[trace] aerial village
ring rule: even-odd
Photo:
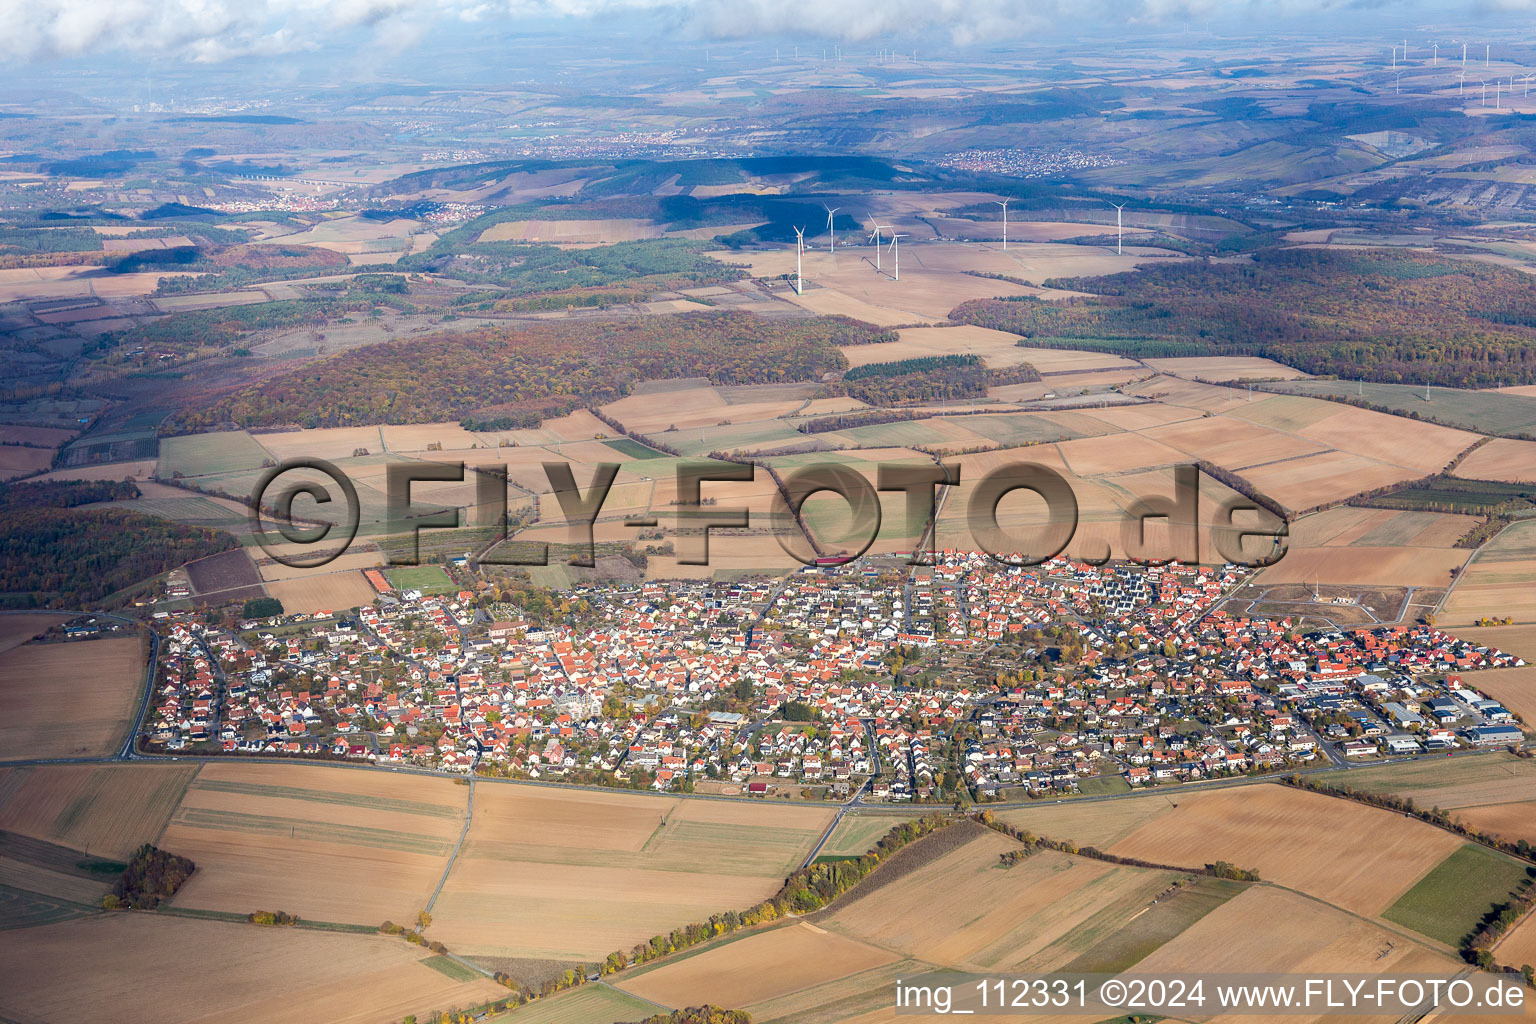
[[[157,612],[158,676],[141,737],[147,751],[337,759],[384,767],[630,788],[811,800],[938,801],[1042,798],[1522,743],[1521,727],[1509,710],[1478,693],[1466,674],[1524,663],[1424,624],[1305,632],[1290,620],[1238,617],[1217,607],[1251,572],[1241,567],[1092,565],[1059,558],[1035,567],[1012,567],[976,553],[941,552],[926,566],[891,557],[733,581],[659,581],[584,585],[534,613],[462,563],[451,567],[457,592],[430,595],[392,587],[383,572],[369,570],[377,600],[355,610],[234,621],[199,612]]]

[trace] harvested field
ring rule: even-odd
[[[569,219],[508,221],[493,225],[479,235],[479,242],[508,241],[543,242],[576,242],[608,244],[661,237],[664,232],[664,227],[648,219],[632,218],[611,219]]]
[[[1270,429],[1230,415],[1184,421],[1140,431],[1142,435],[1194,457],[1234,470],[1249,466],[1318,454],[1327,450],[1327,446],[1308,439]]]
[[[0,447],[0,480],[10,479],[29,475],[46,469],[50,466],[53,454],[52,449],[4,445]]]
[[[1463,842],[1439,829],[1381,809],[1273,784],[1265,784],[1178,795],[1176,808],[1147,822],[1109,848],[1109,852],[1165,864],[1198,866],[1221,859],[1258,872],[1263,879],[1292,887],[1354,912],[1369,915],[1379,914]]]
[[[282,602],[284,610],[289,613],[343,610],[372,604],[377,593],[358,570],[348,570],[266,584],[267,593]]]
[[[1453,815],[1455,819],[1475,829],[1514,842],[1525,841],[1536,847],[1536,800],[1523,800],[1458,808]]]
[[[1338,547],[1298,548],[1293,544],[1276,564],[1264,570],[1258,581],[1264,584],[1305,583],[1317,582],[1366,586],[1401,586],[1446,587],[1471,553],[1465,549],[1412,547]]]
[[[199,870],[175,898],[176,907],[246,913],[256,909],[282,909],[308,919],[358,924],[411,920],[435,888],[462,827],[468,790],[447,780],[326,767],[222,762],[203,766],[175,813],[159,845],[195,860]]]
[[[1235,416],[1282,431],[1291,432],[1333,448],[1382,463],[1417,470],[1420,476],[1440,471],[1480,438],[1474,433],[1321,400],[1295,396],[1277,396],[1245,404],[1233,412]]]
[[[1076,374],[1088,371],[1100,371],[1109,370],[1147,374],[1136,361],[1115,354],[1084,350],[1022,345],[1020,349],[1024,360],[1042,374]],[[1078,383],[1076,376],[1047,379],[1046,384],[1055,383],[1063,389]],[[969,326],[957,329],[980,330],[984,328]],[[1014,338],[1016,344],[1022,339]]]
[[[1410,798],[1423,807],[1437,806],[1446,811],[1516,801],[1536,800],[1536,760],[1520,758],[1500,751],[1452,758],[1431,758],[1403,764],[1369,766],[1349,771],[1344,778],[1335,780],[1323,775],[1324,783],[1372,793],[1388,793]]]
[[[1425,475],[1415,470],[1381,463],[1342,451],[1330,451],[1319,454],[1245,469],[1242,475],[1263,493],[1290,510],[1301,510],[1341,501],[1364,491],[1399,483]]]
[[[1274,887],[1255,885],[1209,914],[1137,965],[1138,973],[1155,974],[1182,971],[1219,972],[1350,972],[1399,975],[1417,973],[1448,976],[1462,966],[1452,955],[1412,941],[1402,934],[1354,917],[1338,909]],[[1302,1015],[1291,1020],[1310,1019]]]
[[[260,564],[260,572],[270,594],[273,584],[288,581],[307,581],[384,565],[386,556],[381,550],[361,551],[351,549],[322,566],[309,569],[292,567],[273,561]]]
[[[591,984],[531,1003],[504,1014],[487,1018],[488,1022],[504,1024],[612,1024],[616,1021],[639,1021],[656,1013],[658,1009],[655,1004],[628,995],[606,984]]]
[[[1037,353],[1048,361],[1075,362],[1077,357],[1086,355],[1107,360],[1097,366],[1116,366],[1121,360],[1114,356],[1099,357],[1097,353],[1078,353],[1053,350],[1026,350],[1018,345],[1020,337],[1006,332],[970,325],[951,327],[930,327],[908,328],[898,331],[898,341],[846,346],[841,349],[852,367],[935,355],[972,354],[979,356],[986,365],[993,367],[1010,366],[1033,361]],[[1073,368],[1088,368],[1089,362]]]
[[[1115,931],[1179,877],[1176,873],[1125,867],[1044,850],[1010,867],[1000,865],[999,854],[1020,848],[1015,841],[978,825],[960,824],[903,850],[815,921],[827,930],[923,961],[975,971],[1012,970],[1045,971],[1060,968]]]
[[[1309,377],[1306,373],[1267,358],[1240,356],[1212,356],[1181,358],[1149,358],[1142,361],[1162,372],[1217,383],[1251,380],[1297,379]]]
[[[4,424],[0,424],[0,443],[5,446],[24,445],[55,449],[75,436],[78,432],[70,429]]]
[[[55,613],[22,613],[0,615],[0,655],[46,631],[49,626],[68,620],[68,616]]]
[[[1468,479],[1521,483],[1536,482],[1536,442],[1501,438],[1494,438],[1474,451],[1458,464],[1454,475]]]
[[[674,1007],[709,1003],[725,1006],[746,1005],[889,963],[897,958],[890,952],[828,932],[804,921],[773,929],[755,932],[735,941],[719,943],[700,953],[676,959],[650,971],[632,971],[623,975],[617,986],[642,998]]]
[[[1027,829],[1040,836],[1105,849],[1129,835],[1144,823],[1171,810],[1178,800],[1169,794],[1151,791],[1134,798],[1093,802],[1070,801],[996,812],[998,818],[1006,823]]]
[[[1536,964],[1536,915],[1527,915],[1494,949],[1496,959],[1499,963],[1518,967],[1525,964]]]
[[[107,755],[116,751],[125,737],[141,696],[146,653],[144,640],[138,636],[18,646],[0,655],[0,751],[8,759]]]
[[[157,841],[197,770],[193,765],[115,764],[111,765],[46,765],[12,768],[0,781],[0,829],[107,857],[125,858],[143,843]]]
[[[1188,457],[1175,449],[1139,434],[1113,434],[1102,437],[1090,438],[1060,443],[1057,448],[1071,472],[1080,476],[1091,476],[1129,470],[1139,470],[1146,467],[1188,463]]]
[[[1518,521],[1505,529],[1476,552],[1443,604],[1441,619],[1450,624],[1471,623],[1482,617],[1501,619],[1507,616],[1518,622],[1536,620],[1536,560],[1536,521]]]
[[[772,894],[820,837],[832,814],[824,808],[695,801],[631,794],[556,791],[534,786],[482,785],[477,788],[474,822],[434,911],[432,934],[456,951],[485,955],[591,960],[726,909],[744,909]]]
[[[422,964],[425,951],[394,938],[285,928],[260,928],[242,923],[123,913],[0,934],[0,952],[7,964],[6,1014],[28,1020],[106,1019],[176,1022],[246,1022],[292,1020],[295,1005],[325,1021],[370,1024],[414,1014],[424,1019],[431,1011],[493,999],[507,991],[487,978],[464,984]],[[181,969],[190,964],[201,964],[198,970]]]

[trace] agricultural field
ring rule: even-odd
[[[358,570],[347,570],[320,575],[314,575],[267,584],[265,589],[268,595],[280,600],[286,613],[342,610],[371,604],[377,593]]]
[[[1296,380],[1265,385],[1265,390],[1300,395],[1351,399],[1402,415],[1415,414],[1422,418],[1477,432],[1515,436],[1536,434],[1536,396],[1516,393],[1510,390],[1476,390],[1440,387],[1429,388],[1427,400],[1423,385],[1374,383],[1345,380]]]
[[[655,1004],[626,994],[606,984],[588,984],[552,999],[542,999],[503,1014],[486,1018],[490,1024],[612,1024],[616,1021],[639,1021],[660,1011]]]
[[[1527,876],[1528,865],[1478,844],[1467,843],[1457,849],[1432,869],[1411,889],[1381,914],[1384,918],[1412,929],[1451,946],[1459,946],[1464,938],[1474,932],[1493,906],[1504,903],[1517,893]]]
[[[292,1020],[295,1005],[325,1021],[372,1024],[413,1014],[425,1020],[432,1011],[486,1002],[507,992],[487,978],[461,983],[423,964],[427,951],[392,937],[285,928],[263,928],[240,922],[194,919],[169,915],[120,913],[20,930],[0,931],[0,956],[7,962],[6,1014],[26,1020],[111,1019],[175,1022],[275,1022]]]
[[[979,356],[988,367],[1001,367],[1027,363],[1034,365],[1037,358],[1043,362],[1035,368],[1045,371],[1069,368],[1076,369],[1116,367],[1128,362],[1119,357],[1102,355],[1098,353],[1021,348],[1019,337],[1005,332],[967,325],[940,328],[934,327],[905,328],[900,330],[896,341],[845,346],[841,349],[853,367],[876,363],[892,362],[937,354],[971,354]]]
[[[54,613],[38,612],[0,615],[0,654],[25,643],[34,637],[46,631],[49,626],[65,621],[67,616]]]
[[[1303,895],[1270,886],[1253,886],[1196,922],[1190,928],[1139,963],[1137,971],[1152,974],[1186,971],[1215,972],[1357,972],[1371,974],[1450,974],[1461,968],[1460,959],[1432,944],[1416,942],[1400,930],[1390,930]]]
[[[1536,483],[1536,442],[1501,438],[1494,438],[1468,455],[1456,466],[1455,475],[1466,479],[1496,481],[1511,483]]]
[[[16,760],[35,758],[105,755],[116,752],[126,736],[143,691],[146,642],[141,636],[133,636],[79,641],[22,645],[0,654],[0,757]]]
[[[1484,617],[1499,619],[1511,617],[1517,622],[1536,621],[1536,529],[1536,521],[1521,520],[1504,529],[1475,553],[1443,604],[1438,620],[1453,625],[1467,624]]]
[[[1219,859],[1259,872],[1260,878],[1300,890],[1349,911],[1369,915],[1379,914],[1461,844],[1462,840],[1438,828],[1357,803],[1272,784],[1181,794],[1169,799],[1170,807],[1107,848],[1110,853],[1161,863],[1196,867]]]
[[[1517,967],[1527,964],[1536,964],[1536,916],[1529,915],[1507,934],[1494,950],[1496,960],[1500,963]]]
[[[111,765],[45,765],[8,768],[0,780],[0,829],[104,857],[124,859],[145,842],[157,842],[197,771],[193,765],[115,764]]]
[[[844,816],[825,845],[821,849],[819,857],[857,857],[873,849],[877,842],[897,823],[921,816],[915,812],[909,814],[861,813],[855,811]]]
[[[773,893],[816,843],[832,817],[829,809],[574,791],[564,792],[533,786],[483,784],[477,787],[473,823],[434,910],[430,934],[456,951],[474,955],[591,960],[725,909],[745,909]]]
[[[673,1006],[686,1006],[704,1003],[736,1007],[749,1006],[799,988],[814,986],[891,963],[900,958],[889,951],[833,933],[806,922],[794,922],[778,928],[758,931],[732,942],[718,943],[695,955],[675,958],[655,970],[637,969],[626,973],[616,984],[623,991],[657,1003]]]
[[[14,445],[2,445],[0,449],[0,481],[31,475],[48,469],[52,461],[53,453],[52,449]]]
[[[1308,374],[1267,358],[1235,356],[1211,356],[1213,357],[1149,358],[1141,360],[1160,372],[1217,383],[1308,378]]]
[[[463,829],[468,790],[448,780],[319,766],[222,762],[205,765],[188,787],[158,845],[194,860],[199,869],[174,899],[176,908],[244,913],[260,909],[282,909],[307,919],[374,926],[387,919],[408,923],[427,902]]]
[[[160,441],[159,475],[165,478],[189,478],[259,469],[265,463],[272,460],[272,455],[249,433],[242,430],[167,437]]]

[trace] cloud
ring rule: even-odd
[[[394,50],[415,46],[436,23],[472,23],[515,30],[520,22],[555,17],[594,20],[618,14],[658,16],[668,28],[681,27],[704,37],[723,40],[784,36],[858,43],[886,39],[929,39],[960,46],[1022,38],[1052,27],[1161,25],[1226,16],[1255,20],[1370,8],[1376,0],[331,0],[317,4],[314,0],[0,0],[0,59],[30,60],[111,52],[212,62],[243,56],[280,54],[320,48],[343,34],[361,31]],[[1536,9],[1536,0],[1464,0],[1452,6],[1465,11],[1507,13]]]

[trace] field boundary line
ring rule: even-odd
[[[468,797],[464,825],[460,835],[449,854],[447,863],[434,891],[426,904],[426,911],[430,913],[447,881],[472,823],[475,779],[472,775],[467,781]]]

